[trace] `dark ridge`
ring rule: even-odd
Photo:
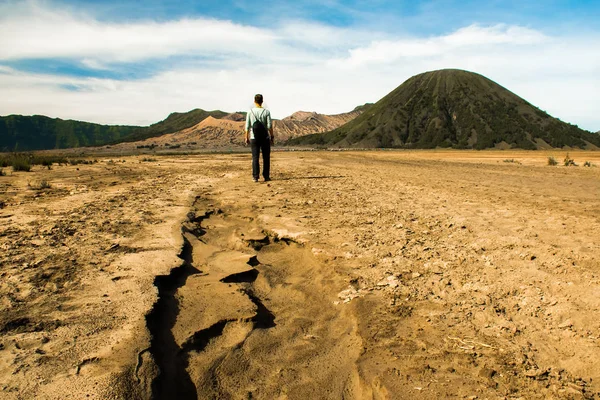
[[[251,288],[247,288],[243,291],[257,307],[257,311],[256,314],[253,318],[254,326],[255,329],[266,329],[271,328],[276,326],[274,314],[268,309],[266,307],[258,297],[256,296]]]
[[[254,249],[255,251],[259,251],[265,246],[269,244],[270,244],[270,240],[268,236],[261,240],[247,240],[248,245]],[[255,262],[257,263],[255,265],[249,264],[253,266],[259,265],[257,260],[252,260],[248,262]],[[253,257],[254,259],[257,257]]]
[[[158,290],[159,297],[152,310],[146,317],[147,326],[152,336],[150,350],[159,369],[159,375],[152,384],[153,399],[197,399],[197,390],[186,369],[186,360],[178,356],[181,350],[177,344],[171,330],[175,324],[179,308],[179,304],[175,295],[178,288],[185,284],[189,276],[200,273],[201,272],[192,266],[192,245],[184,238],[184,246],[179,257],[184,261],[181,266],[173,269],[169,275],[156,276],[154,283]]]
[[[304,245],[293,239],[288,237],[283,237],[279,238],[279,237],[275,239],[275,242],[282,242],[287,245],[295,244],[301,247],[304,247]]]
[[[201,227],[201,222],[209,217],[216,212],[212,210],[210,211],[206,211],[202,214],[199,215],[194,212],[187,213],[188,222],[183,225],[182,230],[185,233],[190,233],[198,238],[206,234],[206,230]],[[199,201],[200,198],[196,198],[195,202]]]
[[[255,281],[259,273],[257,269],[252,269],[241,273],[233,274],[221,279],[220,282],[225,283],[251,283]]]
[[[236,320],[223,320],[216,323],[208,328],[201,330],[197,332],[189,339],[183,345],[181,349],[181,353],[186,354],[192,351],[200,352],[204,350],[211,340],[222,335],[225,327],[229,322],[233,322]]]
[[[304,136],[287,141],[289,145],[311,145],[331,147],[384,148],[433,148],[482,149],[500,146],[525,149],[572,147],[588,148],[587,142],[600,147],[600,136],[554,118],[486,77],[467,71],[449,69],[429,72],[412,77],[353,120],[330,132]]]
[[[247,263],[249,265],[253,267],[255,267],[259,265],[260,263],[256,255],[255,255],[251,257]],[[268,245],[269,241],[268,237],[267,236],[266,242]]]

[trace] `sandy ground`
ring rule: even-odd
[[[93,165],[41,167],[0,177],[0,391],[1,399],[197,399],[426,399],[449,398],[484,399],[600,399],[600,167],[582,167],[585,160],[600,166],[600,152],[570,152],[578,167],[546,166],[549,154],[562,161],[565,152],[383,151],[379,152],[294,152],[273,154],[273,182],[252,183],[249,154],[176,156],[103,158]]]

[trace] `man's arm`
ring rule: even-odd
[[[274,134],[273,125],[270,113],[270,111],[268,111],[267,116],[267,127],[270,135],[270,139],[272,146],[274,143]]]
[[[250,120],[250,116],[248,112],[247,114],[245,128],[245,138],[244,140],[245,144],[249,144],[250,140],[249,132]]]

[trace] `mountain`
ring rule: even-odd
[[[193,126],[199,123],[208,117],[221,118],[229,114],[220,110],[208,111],[200,109],[195,109],[185,113],[172,113],[164,120],[149,126],[137,129],[132,132],[128,135],[124,137],[121,141],[131,142],[143,140],[179,131]]]
[[[183,145],[196,148],[212,148],[238,146],[243,145],[243,132],[246,112],[227,113],[219,110],[211,111],[196,109],[185,113],[172,113],[164,120],[147,127],[131,126],[110,126],[78,121],[54,119],[43,116],[27,116],[13,115],[0,118],[0,151],[22,151],[79,147],[98,146],[109,144],[127,148],[164,146],[170,148]],[[282,120],[274,120],[274,128],[279,142],[307,134],[330,131],[350,121],[362,113],[368,105],[364,105],[348,113],[333,115],[326,115],[313,112],[298,112]],[[119,143],[131,143],[127,146],[119,145]]]
[[[288,145],[323,145],[340,147],[387,148],[426,148],[445,147],[481,149],[499,147],[509,147],[529,149],[570,146],[568,147],[593,148],[600,145],[600,136],[554,118],[486,77],[472,72],[448,69],[428,72],[412,77],[368,109],[363,114],[337,129],[321,134],[310,135],[290,140]]]
[[[164,120],[147,127],[112,125],[103,125],[80,121],[55,119],[44,116],[33,116],[11,115],[0,118],[0,151],[24,151],[48,149],[61,149],[79,147],[99,146],[109,144],[138,141],[182,130],[193,126],[210,116],[220,118],[229,115],[222,111],[208,111],[196,109],[185,113],[172,113]]]
[[[47,149],[62,149],[72,147],[95,146],[117,141],[130,134],[140,127],[130,126],[109,126],[70,120],[55,119],[44,116],[32,116],[11,115],[0,118],[0,151],[23,151]]]
[[[324,132],[335,129],[351,121],[363,113],[362,109],[358,108],[350,112],[333,115],[326,115],[313,112],[309,112],[299,111],[281,120],[275,121],[274,125],[274,129],[279,140],[284,141],[309,134]]]
[[[179,131],[130,143],[128,147],[124,144],[118,146],[122,147],[155,148],[155,147],[172,148],[184,147],[188,149],[199,148],[217,148],[243,146],[244,137],[245,113],[237,112],[217,118],[210,115],[195,125]],[[277,144],[303,135],[328,131],[335,129],[360,115],[366,107],[360,106],[364,108],[358,108],[350,112],[336,115],[326,115],[313,112],[299,111],[281,120],[272,120]]]

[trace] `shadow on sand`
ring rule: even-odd
[[[273,179],[276,180],[281,181],[294,180],[315,179],[336,179],[345,178],[345,176],[299,176],[295,177],[285,177]]]

